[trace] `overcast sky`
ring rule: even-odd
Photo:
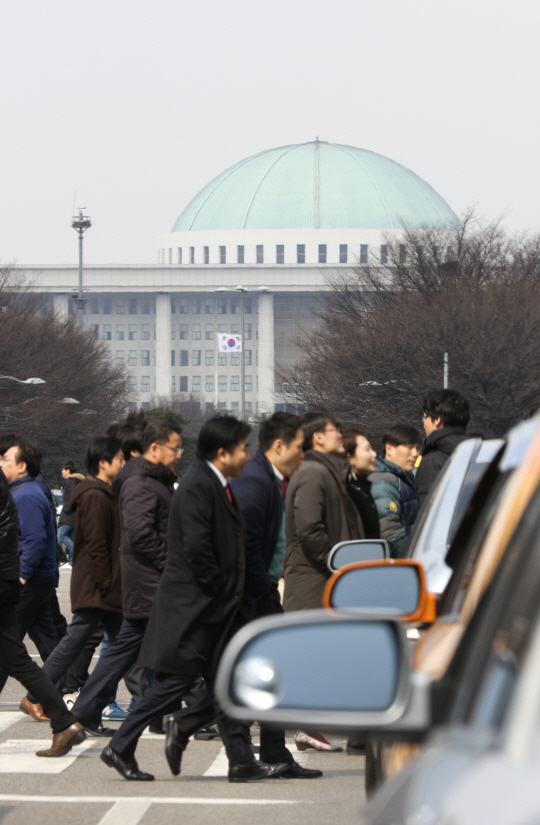
[[[428,0],[167,0],[48,0],[2,0],[1,5],[0,93],[1,133],[0,259],[5,263],[77,263],[77,241],[69,222],[74,204],[86,206],[94,224],[84,237],[86,263],[151,263],[157,261],[157,235],[169,231],[186,204],[211,179],[233,163],[267,148],[319,139],[372,149],[410,168],[432,185],[459,214],[472,205],[486,221],[503,215],[510,230],[540,230],[540,136],[538,103],[540,4],[531,0]]]

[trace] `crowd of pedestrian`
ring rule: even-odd
[[[442,390],[428,394],[423,403],[425,439],[420,459],[420,432],[409,424],[399,423],[385,431],[379,456],[361,429],[343,429],[332,414],[315,412],[301,416],[279,411],[259,423],[259,448],[250,456],[251,426],[229,415],[207,420],[199,433],[196,456],[177,483],[176,469],[182,455],[182,429],[173,422],[147,422],[144,413],[132,413],[87,447],[84,476],[71,459],[63,462],[63,506],[57,523],[54,497],[41,473],[40,449],[13,433],[0,439],[0,691],[11,674],[28,689],[19,707],[39,722],[51,722],[53,741],[39,756],[58,757],[89,735],[111,738],[100,758],[128,780],[151,781],[154,776],[140,770],[134,753],[144,729],[165,733],[165,757],[174,776],[180,773],[182,756],[190,737],[222,739],[229,762],[228,781],[239,782],[277,778],[317,778],[323,773],[300,766],[285,743],[285,731],[261,726],[258,760],[249,727],[226,716],[213,695],[216,671],[224,646],[239,628],[258,617],[321,607],[331,549],[343,540],[387,539],[392,557],[402,557],[419,509],[454,447],[466,437],[470,405],[458,391]],[[59,561],[71,568],[71,621],[68,626],[58,605]],[[339,750],[317,731],[296,731],[296,749]],[[120,680],[124,679],[133,699],[126,711],[115,702]],[[31,659],[23,643],[27,634],[36,645],[43,662],[42,669]],[[91,657],[101,642],[101,652],[94,670],[88,674]],[[112,718],[123,722],[116,730],[102,723]]]

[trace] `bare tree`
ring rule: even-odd
[[[540,236],[510,236],[497,224],[478,228],[469,215],[460,229],[452,232],[428,230],[406,232],[400,241],[388,240],[388,265],[372,264],[359,266],[345,275],[332,275],[318,330],[304,343],[302,361],[293,370],[281,373],[281,379],[295,388],[296,403],[335,411],[346,423],[362,426],[370,437],[378,439],[389,424],[402,420],[421,426],[421,397],[431,389],[442,387],[444,353],[449,353],[450,385],[466,394],[471,402],[472,427],[490,435],[501,434],[540,403]]]

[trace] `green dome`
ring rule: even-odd
[[[388,158],[370,151],[349,146],[316,141],[308,143],[286,146],[265,151],[241,161],[223,172],[203,188],[192,200],[174,224],[173,232],[200,230],[283,229],[342,229],[347,228],[382,229],[438,227],[449,228],[459,225],[458,217],[430,185],[408,169]]]

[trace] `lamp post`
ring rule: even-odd
[[[251,290],[241,284],[234,288],[220,287],[214,290],[218,292],[240,291],[241,295],[241,322],[240,326],[242,339],[241,370],[240,380],[241,384],[240,409],[239,416],[243,421],[245,413],[245,340],[244,309],[244,301],[245,293],[250,291],[261,292],[269,292],[270,288],[266,286],[261,286]]]
[[[79,215],[72,217],[71,226],[78,232],[79,240],[79,277],[78,292],[74,295],[73,299],[77,306],[79,331],[83,330],[83,315],[86,298],[83,293],[83,234],[92,225],[89,217],[84,215],[83,210],[87,207],[79,207]]]
[[[34,377],[22,380],[12,376],[6,375],[0,375],[0,379],[5,379],[14,381],[18,383],[29,385],[36,384],[44,384],[47,382],[42,379]]]

